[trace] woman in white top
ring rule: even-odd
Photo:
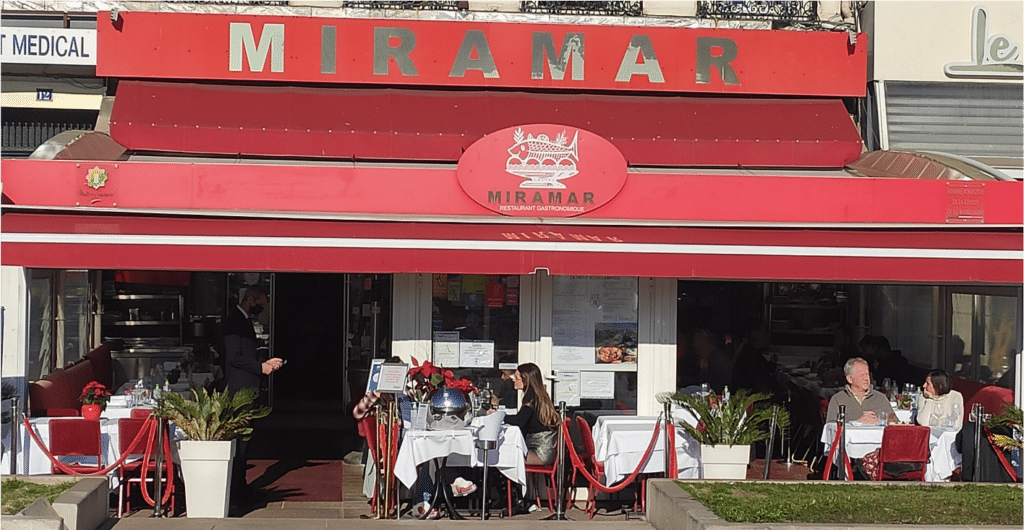
[[[963,396],[958,392],[951,389],[951,378],[944,370],[934,370],[929,372],[923,385],[922,398],[920,402],[917,417],[917,423],[924,426],[941,427],[961,429],[964,419],[964,407]]]

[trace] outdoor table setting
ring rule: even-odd
[[[612,485],[627,477],[639,466],[652,437],[659,416],[599,416],[596,421],[592,433],[594,441],[596,459],[604,463],[604,485]],[[676,428],[675,441],[679,478],[699,478],[700,470],[700,446],[682,428]],[[650,456],[644,464],[640,472],[646,474],[665,472],[664,431],[663,425],[658,434],[658,438]],[[673,410],[674,422],[685,421],[691,424],[696,424],[696,419],[684,409]]]
[[[394,473],[402,484],[411,489],[416,482],[418,465],[437,459],[447,459],[445,466],[454,467],[484,467],[483,452],[475,446],[475,431],[479,424],[480,418],[474,418],[467,428],[444,430],[406,430],[396,458]],[[500,430],[496,450],[488,452],[488,466],[497,469],[509,479],[519,484],[525,493],[526,482],[525,461],[527,450],[525,440],[519,428],[515,426],[503,425]]]
[[[127,406],[128,401],[127,396],[111,396],[110,401],[100,417],[101,440],[103,453],[100,464],[106,466],[116,462],[120,457],[120,449],[118,419],[131,417],[132,407]],[[18,424],[18,446],[19,450],[15,468],[17,474],[32,475],[51,475],[51,462],[30,434],[23,423]],[[50,421],[60,417],[31,417],[29,422],[42,443],[49,448]],[[0,471],[5,475],[11,471],[10,441],[5,437]],[[71,462],[96,464],[95,458],[62,457],[61,461],[66,463]],[[179,439],[184,435],[175,427],[171,427],[171,440]],[[172,455],[176,458],[175,444],[171,443]]]
[[[948,481],[954,470],[961,465],[961,455],[955,446],[955,438],[959,430],[954,427],[940,427],[932,426],[929,440],[929,458],[925,472],[925,480],[929,482],[941,482]],[[869,453],[880,448],[885,425],[865,425],[858,422],[847,422],[845,430],[845,447],[847,455],[851,458],[862,458]],[[821,440],[827,452],[836,435],[836,422],[828,422],[822,432]]]

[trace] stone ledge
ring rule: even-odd
[[[54,502],[52,508],[64,520],[64,527],[68,530],[95,530],[107,523],[109,508],[109,488],[107,476],[101,477],[85,477],[60,495]]]
[[[658,530],[862,530],[890,528],[890,525],[869,524],[857,525],[847,525],[804,523],[733,523],[722,520],[700,503],[694,499],[671,479],[650,479],[647,483],[646,515],[648,523]],[[929,527],[929,530],[1019,530],[1020,526],[1006,525],[942,525]]]
[[[4,530],[65,530],[63,520],[53,509],[48,502],[45,497],[41,497],[13,516],[5,516],[3,519],[3,526]]]

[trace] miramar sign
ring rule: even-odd
[[[96,75],[122,77],[294,82],[609,90],[837,96],[863,96],[866,77],[866,36],[851,45],[845,32],[750,31],[703,28],[527,24],[492,22],[296,17],[181,13],[121,12],[114,22],[106,12],[97,16],[100,51]]]
[[[459,182],[463,189],[474,201],[495,212],[511,216],[554,217],[571,217],[589,212],[609,202],[624,186],[627,174],[626,161],[616,147],[604,138],[585,130],[558,124],[529,124],[504,129],[487,135],[470,146],[460,159],[457,172]]]

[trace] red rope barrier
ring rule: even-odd
[[[668,440],[667,446],[671,448],[669,456],[669,469],[666,470],[666,477],[672,479],[678,478],[678,470],[677,455],[675,451],[675,425],[670,421],[666,421],[666,436]]]
[[[147,419],[147,423],[141,431],[150,430],[150,435],[147,439],[147,442],[143,458],[144,463],[141,467],[140,478],[141,482],[140,487],[144,501],[151,506],[155,506],[155,502],[151,497],[145,485],[149,459],[156,457],[153,453],[153,444],[158,427],[156,420],[151,417]],[[165,437],[170,433],[164,433],[163,444],[166,448],[165,453],[165,462],[167,466],[167,482],[168,486],[165,490],[161,498],[161,505],[165,505],[170,498],[173,491],[173,460],[169,452],[169,440]],[[135,454],[134,450],[137,444],[133,443],[125,452],[127,454]]]
[[[831,448],[830,448],[823,473],[823,480],[827,482],[830,473],[836,449],[842,437],[842,433],[845,425],[842,423],[837,423],[837,430]],[[852,480],[853,473],[850,460],[844,449],[843,458],[843,463],[846,470],[846,481]]]
[[[56,468],[69,475],[93,476],[104,475],[121,466],[127,457],[129,453],[123,453],[117,461],[105,468],[93,472],[83,473],[68,467],[62,462],[56,459],[45,445],[40,439],[33,426],[26,417],[23,422],[32,439],[33,439],[44,454]],[[141,440],[141,436],[145,433],[146,429],[142,428],[133,443],[134,444]],[[151,419],[150,421],[156,422]]]
[[[563,434],[572,464],[592,486],[605,493],[615,493],[620,491],[631,484],[640,473],[645,464],[650,457],[656,444],[660,428],[661,418],[661,414],[655,424],[652,438],[647,448],[636,469],[627,477],[616,486],[605,487],[599,481],[588,472],[573,445],[571,439],[568,429],[568,423],[562,423]]]

